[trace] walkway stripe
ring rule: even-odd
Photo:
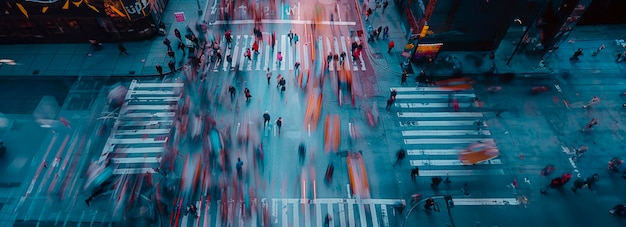
[[[153,174],[157,172],[152,168],[125,168],[121,169],[115,169],[113,172],[114,175],[125,175],[132,174],[151,173]]]
[[[262,19],[261,22],[263,24],[291,24],[308,25],[312,24],[331,25],[341,25],[352,26],[356,25],[356,22],[342,21],[321,21],[317,22],[308,20],[290,20],[270,19]],[[225,21],[219,20],[209,24],[212,25],[223,25],[228,24],[235,25],[252,24],[256,24],[255,20],[235,20]]]
[[[414,91],[421,92],[450,92],[455,91],[449,88],[441,87],[393,87],[389,88],[390,91],[395,90],[398,92],[416,92]],[[457,94],[465,92],[469,93],[473,93],[473,89],[468,89],[470,90],[466,90],[455,92],[455,94]]]
[[[476,138],[469,138],[465,139],[404,139],[404,143],[407,144],[460,144],[469,144],[480,141],[485,142],[494,142],[494,140],[492,139]]]
[[[166,125],[171,125],[173,122],[173,120],[163,120],[159,121],[127,121],[119,122],[119,126],[123,126],[121,127],[128,126],[142,126],[140,127],[147,126]]]
[[[149,88],[147,87],[154,88],[166,88],[179,87],[183,87],[184,85],[184,83],[137,83],[136,86],[138,88]]]
[[[136,130],[119,130],[113,133],[116,135],[134,135],[153,134],[166,134],[170,132],[170,129],[140,129]]]
[[[396,97],[397,100],[406,99],[445,99],[447,100],[451,97],[447,94],[397,94]],[[472,99],[476,97],[475,94],[456,94],[455,93],[454,98],[461,99],[467,98]]]
[[[464,165],[461,161],[452,159],[447,159],[449,160],[410,160],[410,165],[413,166],[420,166],[418,167],[427,166],[464,166]],[[500,159],[492,159],[487,161],[476,164],[478,165],[501,165],[502,163]]]
[[[457,155],[463,150],[461,149],[415,149],[413,150],[407,150],[407,154],[410,155]]]
[[[427,102],[423,103],[395,103],[394,105],[395,107],[404,108],[451,108],[449,103],[447,102]],[[472,107],[472,103],[468,102],[459,102],[460,109],[461,108],[463,108]]]
[[[114,153],[119,154],[134,154],[153,153],[161,153],[165,150],[164,147],[146,147],[142,148],[125,148],[119,149]]]
[[[109,141],[109,143],[114,144],[149,144],[160,143],[164,143],[167,141],[163,140],[156,140],[153,138],[149,138],[143,139],[141,138],[137,139],[134,138],[130,139],[113,139]]]
[[[419,176],[429,177],[438,176],[442,177],[449,176],[470,176],[491,175],[504,175],[504,171],[501,169],[482,169],[460,170],[424,170],[420,169],[419,174]]]
[[[489,136],[491,135],[490,131],[486,130],[405,130],[407,131],[402,131],[402,135],[406,137],[407,136],[455,136],[474,135]]]
[[[167,91],[158,90],[158,91],[140,90],[135,90],[131,91],[132,96],[133,95],[168,95],[174,97],[174,96],[178,96],[178,92],[169,90]]]
[[[176,97],[170,96],[138,96],[134,96],[129,100],[127,101],[132,102],[158,102],[156,101],[165,102],[175,102],[179,101],[180,98],[177,96]]]
[[[174,112],[158,112],[156,113],[126,113],[121,116],[118,117],[124,119],[131,118],[172,118],[176,115],[175,114]]]
[[[519,205],[517,198],[453,198],[454,205],[497,205],[501,206],[508,205]]]
[[[161,159],[160,157],[135,157],[133,158],[111,158],[111,161],[114,163],[119,164],[123,164],[142,163],[158,163],[162,160]]]
[[[477,118],[481,118],[484,116],[483,113],[479,112],[399,112],[397,113],[398,117],[410,117],[417,118],[421,117],[426,118],[460,118],[464,117]]]
[[[478,121],[400,121],[399,123],[401,127],[420,127],[418,126],[427,127],[434,127],[455,126],[476,126],[476,125]]]

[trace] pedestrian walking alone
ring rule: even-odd
[[[388,34],[389,28],[388,26],[385,26],[383,30],[383,39],[387,39],[388,38]]]
[[[267,68],[267,72],[266,74],[268,87],[270,85],[270,81],[272,76],[272,73],[269,68]]]
[[[247,88],[244,89],[244,94],[246,98],[246,101],[249,101],[251,97],[252,97],[249,89]]]
[[[408,75],[407,71],[403,71],[402,75],[401,76],[401,85],[408,85],[407,81],[408,77]]]
[[[393,97],[391,97],[387,100],[386,105],[386,109],[389,113],[391,109],[391,107],[393,104],[395,100]]]
[[[306,147],[304,143],[301,143],[298,148],[298,151],[300,164],[303,164],[305,159],[306,153]]]
[[[600,102],[600,99],[596,96],[594,96],[589,102],[582,107],[584,109],[585,109],[591,106]]]
[[[118,42],[118,48],[120,52],[120,55],[124,54],[125,55],[130,55],[127,52],[126,48],[125,47],[122,42]]]
[[[340,55],[340,65],[343,65],[346,55],[345,51],[344,53],[343,51]]]
[[[394,164],[393,163],[393,167],[398,166],[400,165],[402,160],[404,159],[406,155],[406,151],[403,149],[399,149],[396,153],[396,160]]]
[[[278,129],[278,134],[279,136],[281,132],[282,122],[282,117],[280,117],[276,120],[276,124]]]
[[[387,0],[384,2],[383,1],[383,5],[382,14],[384,14],[385,10],[388,6],[388,4],[389,4]]]
[[[236,90],[234,86],[229,86],[228,91],[230,93],[231,99],[232,100],[234,99],[236,94]]]
[[[271,119],[269,114],[268,111],[265,111],[264,115],[263,113],[264,125],[264,130],[266,127],[269,123]]]
[[[168,38],[164,38],[163,42],[165,46],[166,45],[168,48],[168,50],[171,49],[171,43],[169,39]]]
[[[242,171],[243,163],[241,159],[241,158],[238,157],[237,163],[236,164],[236,168],[237,174],[239,179],[241,179],[242,175]]]
[[[173,61],[169,61],[168,64],[168,66],[170,70],[172,73],[176,72],[176,66],[174,62]]]
[[[415,167],[411,170],[411,175],[412,181],[416,182],[414,181],[416,181],[416,177],[419,176],[419,169],[417,166]]]
[[[376,37],[377,41],[379,39],[381,34],[383,30],[383,27],[381,26],[379,26],[377,30]]]
[[[394,48],[395,44],[393,40],[391,40],[388,44],[388,52],[390,55],[390,51]]]
[[[397,94],[397,90],[395,89],[393,89],[390,93],[390,98],[393,98],[395,100]]]
[[[593,126],[597,125],[599,122],[597,118],[592,118],[588,123],[582,130],[582,131],[586,131],[590,130]]]
[[[245,51],[244,55],[249,61],[251,61],[251,52],[250,48],[247,48],[246,53]]]
[[[582,56],[583,54],[583,50],[584,49],[580,48],[576,51],[575,51],[572,57],[570,57],[570,60],[573,60],[578,61],[579,60],[579,56]]]
[[[163,76],[163,69],[161,65],[157,63],[155,66],[155,67],[157,71],[160,76]]]
[[[175,27],[174,34],[175,32],[175,37],[179,39],[179,41],[182,41],[182,37],[180,31],[176,28]]]
[[[175,59],[175,52],[171,49],[170,48],[167,52],[167,54],[171,59]]]

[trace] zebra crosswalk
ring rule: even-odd
[[[496,158],[471,166],[464,165],[459,159],[459,152],[475,142],[495,143],[494,139],[491,138],[492,134],[485,122],[485,115],[473,108],[476,96],[472,90],[455,91],[442,87],[391,87],[390,91],[397,90],[396,100],[393,107],[397,112],[397,116],[403,139],[404,146],[411,166],[420,167],[419,176],[457,176],[480,175],[504,175],[501,159]],[[449,105],[452,98],[456,98],[458,102],[458,111]]]
[[[184,83],[140,83],[134,80],[130,85],[124,101],[112,131],[104,147],[98,163],[104,163],[108,158],[114,167],[113,174],[132,174],[155,173],[155,168],[159,167],[164,146],[172,127],[179,100],[179,93]]]
[[[311,36],[301,38],[299,42],[295,43],[290,41],[287,35],[281,35],[277,36],[275,45],[273,48],[266,38],[264,42],[258,42],[258,54],[252,48],[256,38],[254,35],[240,35],[232,35],[232,44],[229,46],[223,36],[219,44],[219,48],[224,59],[220,61],[214,57],[209,61],[204,61],[208,69],[215,72],[222,71],[266,71],[268,68],[273,71],[280,70],[294,70],[296,62],[300,63],[300,69],[307,70],[316,68],[315,62],[324,62],[329,54],[338,55],[342,53],[347,53],[342,65],[339,60],[328,66],[329,71],[367,71],[366,62],[362,53],[354,60],[352,54],[351,47],[354,42],[359,43],[361,42],[358,36],[351,37],[347,36],[321,36],[315,37]],[[251,52],[251,56],[247,58],[246,53],[249,47]],[[277,59],[279,51],[282,56],[282,62]]]
[[[367,199],[361,200],[332,198],[311,200],[307,199],[270,199],[264,198],[250,203],[257,205],[250,209],[245,209],[246,205],[239,201],[218,201],[206,204],[196,203],[199,213],[195,216],[189,214],[181,216],[179,222],[181,227],[194,226],[288,226],[323,226],[327,216],[330,216],[329,226],[399,226],[400,215],[392,208],[403,200],[385,199]]]

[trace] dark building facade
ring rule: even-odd
[[[0,43],[57,43],[86,42],[91,39],[101,42],[114,42],[120,40],[142,40],[151,38],[158,32],[157,28],[168,0],[4,0],[0,5]]]
[[[508,31],[511,26],[522,26],[527,32],[520,33],[519,39],[523,42],[537,42],[540,51],[545,51],[558,46],[559,42],[578,24],[592,25],[599,24],[613,24],[626,23],[626,1],[622,0],[393,0],[398,8],[399,12],[407,18],[405,22],[406,30],[411,32],[407,39],[416,43],[442,43],[441,50],[448,51],[491,51],[496,49]],[[424,24],[429,26],[427,34],[419,39],[419,34]]]

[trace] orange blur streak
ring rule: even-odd
[[[340,142],[340,120],[338,115],[335,115],[334,117],[334,121],[333,130],[334,136],[333,138],[334,140],[332,144],[333,146],[333,150],[337,153]]]

